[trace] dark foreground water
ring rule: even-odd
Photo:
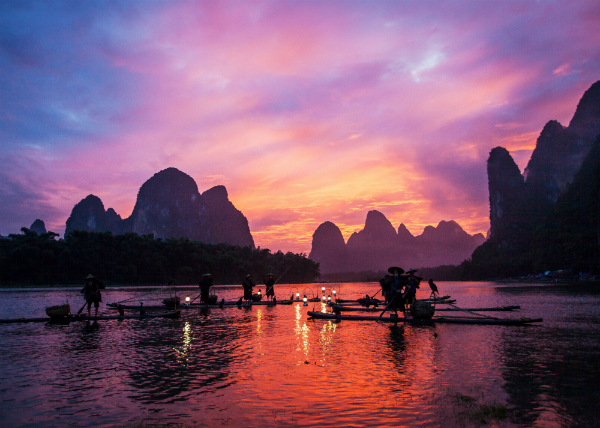
[[[186,310],[179,319],[104,321],[96,325],[77,322],[69,325],[33,324],[0,325],[0,427],[124,426],[142,421],[205,426],[422,426],[600,426],[600,288],[595,286],[499,285],[488,283],[438,283],[440,292],[454,296],[462,307],[521,305],[521,312],[494,315],[544,317],[543,324],[529,327],[450,325],[423,327],[357,322],[307,321],[306,313],[314,304],[243,309]],[[44,315],[45,306],[70,300],[73,312],[81,306],[81,294],[72,290],[54,291],[0,291],[0,318]],[[327,285],[341,291],[343,299],[376,292],[377,283]],[[137,296],[149,290],[105,290],[101,313],[113,313],[103,304]],[[241,286],[216,289],[218,296],[233,299],[241,295]],[[304,286],[277,285],[279,298],[287,297],[297,290],[304,294]],[[495,405],[500,416],[497,421],[485,413],[483,405]],[[308,285],[305,293],[320,292],[320,285]],[[132,300],[152,304],[151,295]]]

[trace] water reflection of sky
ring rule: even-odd
[[[512,417],[504,424],[528,426],[594,425],[600,399],[600,294],[595,287],[525,286],[496,286],[486,283],[438,283],[442,292],[456,297],[462,306],[491,306],[520,304],[523,310],[514,316],[545,317],[543,325],[530,327],[442,325],[417,327],[387,324],[307,320],[306,310],[324,310],[321,302],[286,306],[197,310],[187,310],[179,320],[114,321],[63,325],[29,324],[0,325],[0,353],[3,362],[0,377],[0,418],[4,426],[63,426],[67,424],[91,426],[100,420],[107,425],[152,420],[194,424],[248,426],[329,426],[468,425],[468,421],[457,419],[456,393],[465,394],[484,402],[507,403]],[[76,291],[49,292],[0,292],[1,317],[43,314],[44,306],[69,300],[75,308],[82,299]],[[356,297],[375,292],[375,284],[343,284],[343,297]],[[134,296],[142,292],[121,290],[104,292],[105,303]],[[218,293],[229,300],[240,294],[234,288]]]

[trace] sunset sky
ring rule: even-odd
[[[131,214],[139,187],[155,173],[173,166],[194,177],[201,192],[217,184],[226,185],[231,202],[247,216],[256,244],[274,250],[310,252],[311,235],[320,223],[329,220],[340,226],[345,238],[363,227],[368,210],[382,211],[396,228],[404,222],[413,234],[420,234],[426,225],[453,219],[471,233],[488,231],[489,221],[486,162],[490,149],[499,145],[507,148],[523,170],[543,125],[552,118],[567,126],[584,91],[600,77],[600,1],[566,1],[252,1],[209,2],[163,1],[123,2],[0,2],[0,233],[7,236],[41,217],[49,230],[62,234],[73,205],[92,193],[125,218]]]

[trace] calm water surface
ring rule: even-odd
[[[0,426],[9,427],[113,426],[139,422],[183,423],[194,426],[467,426],[483,423],[470,416],[478,404],[506,404],[510,416],[501,422],[486,421],[494,426],[600,426],[600,286],[578,286],[439,282],[440,293],[452,295],[462,307],[521,305],[521,311],[488,315],[545,318],[541,325],[522,327],[456,325],[404,326],[366,322],[307,320],[306,310],[321,309],[321,304],[203,310],[186,310],[179,319],[104,321],[93,324],[50,325],[45,323],[0,325]],[[75,290],[52,291],[0,291],[0,319],[44,315],[44,307],[70,300],[73,312],[81,306],[82,296]],[[114,313],[103,304],[133,298],[134,303],[157,304],[145,289],[104,290],[100,313]],[[328,284],[341,291],[341,298],[354,298],[377,291],[378,283]],[[310,296],[322,285],[276,286],[279,299],[286,298],[297,290]],[[234,299],[241,295],[241,287],[216,288],[219,298]]]

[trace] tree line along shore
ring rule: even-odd
[[[107,284],[150,285],[166,284],[171,279],[178,285],[196,284],[205,273],[212,273],[216,285],[231,284],[241,284],[246,274],[252,274],[258,281],[272,272],[278,277],[285,272],[280,282],[291,283],[313,283],[319,276],[319,264],[308,259],[305,254],[285,253],[280,251],[273,253],[268,249],[255,249],[224,244],[213,245],[187,239],[155,239],[153,235],[138,235],[134,233],[115,235],[109,232],[101,233],[74,231],[64,239],[55,239],[59,236],[51,231],[40,235],[24,227],[21,234],[11,234],[8,239],[0,239],[0,286],[7,287],[18,285],[62,285],[81,284],[84,278],[91,273]]]

